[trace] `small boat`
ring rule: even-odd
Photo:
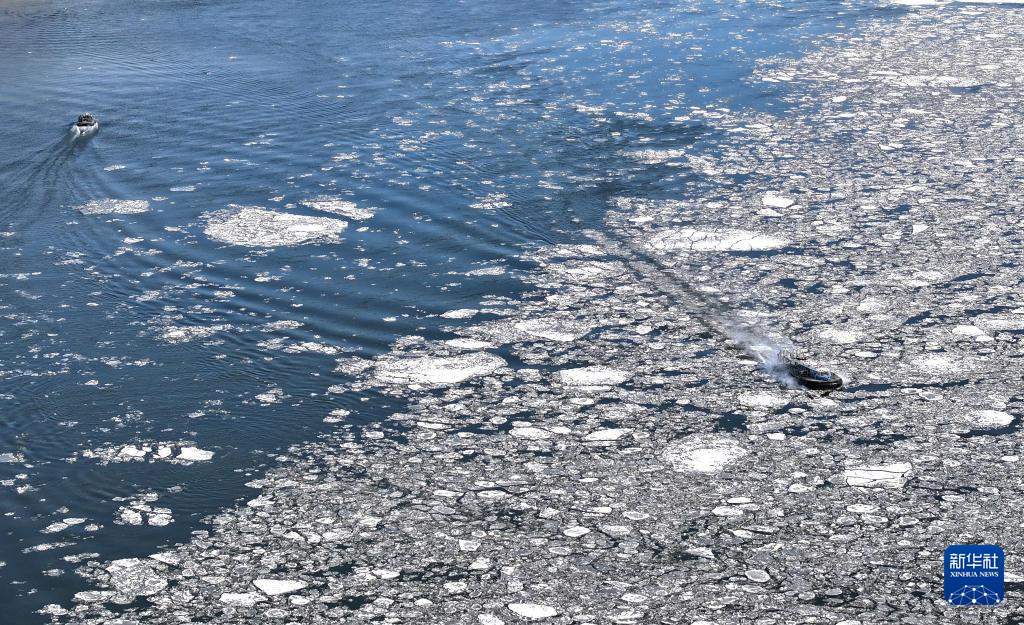
[[[798,362],[790,362],[786,364],[786,371],[801,385],[808,388],[816,390],[833,390],[841,388],[843,384],[842,378],[834,373],[824,370],[817,370]]]
[[[72,130],[80,134],[84,134],[95,131],[98,127],[98,120],[92,114],[86,113],[78,117],[76,122],[72,125]]]

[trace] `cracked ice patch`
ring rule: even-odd
[[[779,249],[789,244],[788,240],[744,230],[733,229],[718,231],[705,231],[688,228],[664,230],[653,235],[649,244],[652,249],[660,251],[723,251],[727,252],[748,251],[762,251]]]
[[[104,199],[100,200],[93,200],[84,204],[79,206],[78,209],[82,214],[88,215],[111,214],[135,214],[144,213],[149,210],[149,202],[145,200],[133,200]]]
[[[501,358],[489,353],[471,353],[447,357],[436,357],[428,356],[412,358],[402,358],[381,363],[376,370],[376,376],[379,381],[392,384],[456,384],[471,378],[492,373],[507,363]]]
[[[886,465],[870,465],[854,466],[846,469],[843,474],[848,486],[853,486],[871,488],[899,488],[903,487],[912,468],[911,463],[895,463]]]
[[[343,220],[325,217],[313,217],[277,212],[256,207],[232,205],[227,209],[207,214],[204,232],[210,239],[234,245],[258,247],[268,247],[338,242],[348,224]]]

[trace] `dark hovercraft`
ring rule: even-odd
[[[80,115],[71,127],[73,133],[80,135],[88,134],[98,129],[98,120],[92,114],[86,113],[87,114]]]
[[[796,361],[790,361],[785,364],[785,368],[788,374],[792,376],[799,384],[807,388],[815,390],[833,390],[841,388],[843,384],[842,378],[834,373],[824,370],[817,370]]]

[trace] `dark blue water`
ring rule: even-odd
[[[760,58],[798,54],[821,34],[896,14],[890,9],[815,0],[803,2],[427,2],[53,2],[26,0],[0,3],[0,104],[5,119],[0,158],[0,460],[0,544],[0,622],[29,623],[44,620],[33,612],[48,603],[64,603],[81,587],[66,556],[96,553],[102,559],[148,554],[202,526],[201,517],[252,495],[243,485],[273,463],[274,452],[328,430],[323,418],[337,407],[352,411],[349,420],[381,420],[399,406],[371,393],[342,392],[347,376],[334,370],[337,360],[377,354],[403,335],[442,336],[440,313],[520,292],[518,252],[534,244],[580,240],[580,229],[597,227],[612,196],[687,197],[708,184],[690,167],[642,164],[623,155],[635,150],[705,150],[722,132],[685,119],[693,106],[765,110],[782,114],[778,86],[744,81]],[[273,223],[256,233],[235,232],[233,245],[210,233],[210,215],[234,205],[349,222],[345,231],[325,243],[275,244]],[[82,452],[143,442],[189,442],[216,453],[211,461],[182,466],[162,461],[102,464]],[[162,527],[114,524],[118,500],[143,492],[156,493],[175,521]],[[373,216],[357,220],[302,205],[321,196],[351,203]],[[148,201],[147,212],[87,214],[80,207],[104,200]],[[102,126],[94,136],[71,138],[67,124],[85,110],[96,114]],[[51,535],[39,531],[64,517],[87,521]],[[73,543],[26,553],[42,543]]]

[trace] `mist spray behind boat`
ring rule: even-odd
[[[785,337],[773,336],[763,329],[744,324],[740,324],[728,319],[718,319],[725,333],[739,348],[756,361],[761,369],[788,388],[795,389],[800,387],[799,381],[790,373],[789,366],[798,353],[796,347]]]

